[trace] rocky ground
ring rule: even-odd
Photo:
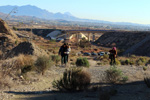
[[[115,89],[119,92],[114,96],[112,96],[111,95],[110,100],[150,100],[150,89],[148,88],[147,87],[143,81],[144,78],[147,74],[149,77],[150,71],[150,67],[148,67],[148,70],[144,71],[143,72],[143,67],[137,66],[118,66],[122,71],[123,69],[124,74],[128,76],[129,78],[128,82],[125,84],[121,85],[112,85],[102,83],[105,81],[105,70],[109,68],[109,66],[97,66],[95,61],[90,60],[91,67],[89,68],[84,68],[84,70],[88,71],[91,75],[92,77],[91,86],[95,87],[83,92],[65,93],[54,91],[55,90],[52,86],[52,84],[51,84],[53,80],[59,79],[66,68],[62,67],[58,67],[54,66],[49,69],[45,74],[44,76],[34,76],[34,73],[30,73],[29,76],[32,76],[29,80],[25,81],[16,81],[15,85],[14,86],[10,88],[4,89],[0,92],[0,100],[99,100],[99,95],[102,91],[110,89]]]

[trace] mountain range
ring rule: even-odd
[[[39,8],[35,6],[30,5],[20,6],[13,6],[7,5],[9,6],[0,6],[0,12],[7,14],[11,12],[13,9],[15,12],[16,13],[11,13],[11,15],[22,16],[32,16],[44,19],[60,19],[72,21],[74,20],[78,20],[80,18],[77,18],[72,15],[68,12],[67,12],[63,14],[59,12],[57,13],[53,13],[48,11],[44,9]]]
[[[48,11],[44,9],[39,8],[35,6],[30,5],[20,6],[12,6],[9,5],[5,6],[0,6],[0,12],[7,14],[9,14],[13,9],[15,13],[11,13],[11,15],[22,16],[33,16],[39,18],[45,19],[52,20],[60,19],[70,21],[78,21],[87,22],[91,22],[106,23],[121,24],[126,24],[130,25],[133,24],[133,25],[136,23],[120,22],[112,22],[100,20],[98,20],[84,19],[78,18],[74,16],[69,12],[62,13],[58,12],[59,13],[53,13]]]
[[[15,6],[8,5],[4,6],[0,6],[0,16],[5,14],[5,17],[9,14],[9,12],[12,18],[12,16],[20,19],[19,16],[22,17],[21,19],[25,16],[30,19],[33,18],[47,20],[60,20],[65,22],[68,21],[84,22],[93,23],[107,24],[116,25],[122,25],[137,26],[147,26],[149,27],[150,25],[145,25],[133,23],[127,22],[111,22],[102,20],[98,20],[84,19],[79,18],[74,16],[69,12],[62,13],[58,12],[59,13],[53,13],[48,11],[44,9],[42,9],[38,7],[30,5],[20,6]],[[4,17],[4,16],[1,16],[3,17]]]

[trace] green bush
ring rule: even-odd
[[[134,65],[136,63],[132,60],[128,59],[124,60],[120,60],[122,66],[123,65]]]
[[[132,55],[129,57],[133,58],[136,58],[136,55]]]
[[[76,66],[78,66],[89,67],[89,60],[88,62],[87,58],[77,58],[76,62]]]
[[[113,83],[118,83],[124,81],[122,80],[126,81],[128,80],[124,80],[125,78],[125,76],[123,76],[123,72],[121,70],[114,66],[113,66],[111,67],[107,70],[105,71],[106,73],[106,78],[108,82]],[[127,77],[127,76],[126,75],[126,77]]]
[[[13,30],[17,31],[17,29],[14,25],[13,28]]]
[[[83,69],[76,68],[72,68],[74,69],[65,70],[64,74],[63,72],[63,77],[59,80],[55,81],[55,79],[52,84],[54,88],[55,88],[61,91],[75,91],[84,90],[89,86],[91,79],[91,78],[90,74],[84,71],[81,70]]]
[[[130,64],[130,60],[128,59],[126,59],[125,62],[126,65],[129,65]]]
[[[143,70],[146,71],[147,69],[146,65],[145,67],[144,65]]]
[[[59,63],[61,59],[60,56],[56,55],[52,55],[51,57],[52,61],[56,63],[57,65]]]
[[[128,81],[128,76],[123,76],[121,81],[124,83],[127,81]]]
[[[147,61],[145,57],[140,57],[137,61],[136,59],[136,64],[139,65],[146,65]]]
[[[37,71],[43,75],[44,75],[45,72],[47,68],[48,68],[52,66],[52,62],[50,58],[46,56],[40,56],[42,57],[38,57],[35,63]]]
[[[144,63],[146,63],[146,58],[144,57],[140,57],[139,60],[140,60]]]

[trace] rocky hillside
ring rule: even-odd
[[[116,46],[117,48],[122,49],[127,53],[123,53],[126,55],[127,54],[133,54],[145,56],[150,56],[150,52],[149,54],[150,50],[149,45],[148,43],[150,42],[148,38],[149,36],[150,38],[150,32],[131,32],[125,31],[122,31],[118,32],[109,32],[102,35],[96,42],[99,46],[110,47]]]
[[[46,51],[42,49],[41,49],[33,43],[31,42],[23,42],[21,43],[15,47],[11,50],[9,52],[6,56],[7,58],[12,57],[18,56],[20,54],[31,55],[38,56],[47,55],[47,51]]]
[[[7,22],[4,22],[1,18],[0,21],[0,42],[1,46],[0,44],[1,51],[5,52],[13,48],[15,44],[15,42],[17,42],[19,40],[16,34],[14,33],[13,32],[8,26],[6,23]]]

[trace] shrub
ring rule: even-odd
[[[14,25],[13,28],[13,30],[17,31],[17,29]]]
[[[102,65],[106,65],[109,64],[109,60],[107,59],[103,59],[102,61]]]
[[[102,65],[102,63],[101,62],[97,62],[97,65]]]
[[[123,65],[134,65],[136,63],[132,60],[128,59],[124,60],[120,60],[122,66]]]
[[[121,65],[120,61],[117,59],[116,60],[116,65]]]
[[[121,81],[124,83],[127,81],[128,81],[128,76],[123,76]]]
[[[51,65],[52,62],[49,57],[45,56],[40,56],[42,57],[38,57],[35,63],[37,71],[43,75],[44,75],[45,71],[50,67],[51,67],[52,63]]]
[[[5,60],[2,64],[3,71],[4,75],[7,75],[12,73],[12,71],[16,71],[21,70],[21,74],[24,74],[22,73],[25,66],[33,66],[34,65],[34,61],[31,56],[27,55],[20,55],[17,57],[15,57],[11,59]]]
[[[49,40],[50,43],[55,43],[57,41],[54,39]]]
[[[77,58],[76,63],[77,66],[80,66],[89,67],[89,60],[88,62],[87,58]]]
[[[126,65],[129,65],[130,64],[130,60],[128,59],[126,59],[125,62]]]
[[[3,61],[1,66],[0,67],[0,71],[1,69],[0,74],[0,88],[6,87],[10,87],[10,85],[12,82],[12,77],[14,78],[15,76],[15,79],[17,74],[17,76],[24,75],[22,76],[26,75],[27,72],[31,71],[32,67],[33,69],[34,61],[31,56],[27,55],[19,55],[19,56],[9,59]],[[29,66],[30,66],[30,70],[29,71],[29,67],[27,69],[26,66]]]
[[[51,57],[52,61],[56,63],[57,65],[59,63],[61,59],[60,56],[56,55],[52,55]]]
[[[141,60],[144,64],[146,62],[146,58],[142,57],[140,57],[139,60]]]
[[[133,58],[136,58],[136,55],[132,55],[129,57]]]
[[[27,55],[22,58],[23,62],[23,64],[21,68],[21,74],[25,74],[30,71],[34,69],[34,61],[31,56]],[[23,56],[23,55],[22,54],[22,56]]]
[[[109,59],[109,55],[105,54],[103,55],[103,59]]]
[[[134,60],[130,60],[130,65],[135,65],[135,61]]]
[[[147,62],[145,57],[140,57],[137,61],[136,59],[136,64],[139,65],[145,65],[146,63]]]
[[[79,46],[82,48],[91,47],[91,43],[87,40],[84,38],[83,37],[80,41]]]
[[[61,91],[75,91],[84,90],[89,86],[91,79],[91,78],[90,74],[86,72],[81,69],[77,68],[72,68],[74,69],[65,70],[64,74],[63,72],[63,77],[56,81],[54,80],[52,84],[54,88],[59,89]]]
[[[16,39],[15,44],[18,45],[18,40],[17,41]]]
[[[117,67],[114,66],[110,67],[109,69],[105,71],[106,72],[106,78],[110,83],[118,83],[124,80],[123,80],[125,77],[123,75],[122,71],[120,69],[117,69]],[[127,76],[126,76],[127,77]],[[127,81],[127,80],[126,81]]]
[[[146,65],[145,67],[144,65],[143,70],[146,71],[147,69]]]

